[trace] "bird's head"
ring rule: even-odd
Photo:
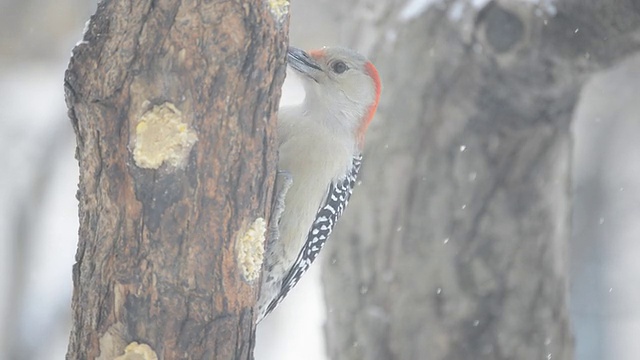
[[[353,131],[360,148],[364,141],[364,134],[376,111],[381,91],[381,84],[378,73],[373,64],[360,54],[353,50],[339,47],[327,47],[307,53],[301,49],[290,47],[288,51],[288,65],[301,75],[306,93],[305,102],[310,111],[328,111],[328,121],[339,121],[341,126]]]

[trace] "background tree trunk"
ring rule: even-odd
[[[639,48],[640,7],[633,1],[582,0],[526,2],[490,1],[477,8],[463,1],[447,1],[421,10],[413,6],[421,2],[363,0],[346,3],[334,1],[337,16],[350,14],[343,31],[352,46],[369,51],[380,72],[384,88],[379,112],[368,136],[360,184],[328,247],[323,274],[328,310],[327,334],[329,356],[336,359],[572,359],[573,344],[568,317],[566,249],[570,232],[570,199],[571,117],[583,83],[594,72],[613,64]]]
[[[65,78],[66,99],[77,136],[77,155],[80,165],[80,237],[74,270],[73,325],[67,357],[71,359],[113,359],[126,353],[155,353],[161,359],[250,359],[252,354],[254,331],[253,311],[262,257],[264,222],[268,220],[276,162],[275,117],[284,73],[289,11],[283,3],[252,0],[228,2],[168,1],[102,1],[88,25],[83,42],[76,47]]]

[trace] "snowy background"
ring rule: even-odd
[[[71,272],[77,240],[77,203],[75,197],[78,179],[77,163],[74,158],[75,138],[66,114],[63,92],[63,75],[73,45],[80,39],[84,23],[95,9],[95,1],[65,0],[0,0],[0,158],[3,168],[0,172],[0,333],[0,359],[64,359],[70,323]],[[640,359],[640,262],[640,85],[640,56],[636,56],[593,78],[583,92],[574,121],[574,233],[571,245],[572,282],[571,305],[578,360],[635,360]],[[322,336],[323,308],[318,266],[314,266],[278,309],[258,327],[256,354],[257,360],[326,359]],[[292,8],[291,43],[304,49],[339,43],[338,28],[327,11],[320,11],[321,2],[295,1]],[[288,78],[283,102],[295,102],[301,99],[299,88]]]

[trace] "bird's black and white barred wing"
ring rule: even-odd
[[[338,219],[342,214],[347,205],[353,190],[361,164],[362,159],[362,155],[358,155],[353,158],[351,171],[342,179],[337,182],[330,185],[326,200],[319,210],[308,234],[307,239],[296,260],[282,282],[281,289],[277,297],[272,300],[267,309],[265,316],[269,313],[285,298],[288,293],[297,283],[318,255],[332,231]]]

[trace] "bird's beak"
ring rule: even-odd
[[[317,61],[311,57],[308,53],[298,48],[293,47],[289,47],[287,59],[288,59],[288,64],[294,69],[301,74],[307,76],[316,81],[315,76],[318,72],[323,72]]]

